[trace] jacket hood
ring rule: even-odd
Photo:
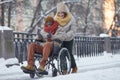
[[[67,6],[62,2],[61,2],[57,4],[57,13],[60,12],[64,12],[69,13],[69,10]]]

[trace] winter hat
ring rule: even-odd
[[[68,7],[62,2],[61,2],[57,4],[57,12],[67,12],[65,13],[69,12]]]
[[[54,22],[54,21],[53,17],[49,16],[47,16],[45,20],[45,23],[49,21]]]

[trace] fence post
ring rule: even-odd
[[[104,40],[104,51],[108,52],[106,53],[111,53],[111,44],[110,37],[105,37]]]
[[[14,43],[13,38],[13,30],[8,27],[2,26],[0,26],[0,57],[2,57],[6,59],[10,58],[14,58],[15,56],[14,50],[14,46],[13,41]]]

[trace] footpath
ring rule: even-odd
[[[93,57],[79,58],[75,56],[75,58],[78,68],[78,73],[83,73],[88,71],[101,70],[111,68],[120,67],[120,55],[114,55],[108,54],[110,55],[106,54],[103,56]],[[8,68],[7,69],[6,64],[17,64],[17,59],[15,58],[13,58],[6,60],[2,58],[0,58],[0,80],[22,80],[20,79],[25,80],[29,80],[30,78],[28,74],[24,74],[21,70],[20,68],[21,64],[19,65],[15,65]],[[44,76],[45,77],[52,77],[52,74],[48,74],[50,75]],[[34,77],[36,78],[31,80],[37,80],[40,78],[36,77]],[[23,65],[27,64],[26,63],[25,61]]]

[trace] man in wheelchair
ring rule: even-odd
[[[53,36],[55,33],[58,27],[58,23],[55,21],[54,20],[51,16],[48,16],[45,20],[44,29],[40,31],[39,30],[37,34],[38,34],[36,42],[30,44],[28,50],[28,56],[27,60],[28,64],[27,66],[22,66],[21,68],[24,70],[33,71],[33,73],[35,69],[34,64],[34,55],[35,53],[39,53],[42,54],[42,57],[39,68],[38,67],[39,73],[44,74],[48,74],[47,70],[46,72],[45,69],[44,70],[46,62],[47,61],[50,54],[52,50],[53,41],[51,40],[53,40]],[[56,45],[60,46],[61,45],[57,43]]]

